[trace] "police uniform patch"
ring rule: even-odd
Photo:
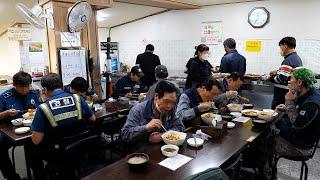
[[[302,116],[303,116],[307,113],[306,112],[305,110],[301,111],[298,113]]]
[[[35,105],[35,100],[33,99],[30,100],[31,105]]]
[[[52,109],[52,110],[66,107],[73,106],[75,105],[74,100],[71,96],[67,96],[69,97],[65,97],[57,99],[56,99],[49,101],[50,108]]]
[[[8,93],[4,93],[3,96],[5,98],[11,97],[13,94],[12,92],[6,92]]]
[[[140,87],[140,85],[135,85],[134,88],[139,89]]]

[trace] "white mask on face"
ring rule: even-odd
[[[202,55],[202,59],[204,60],[208,60],[209,59],[209,55],[210,54],[206,53]]]

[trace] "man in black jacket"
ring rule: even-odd
[[[155,83],[156,82],[155,73],[155,67],[158,65],[162,65],[158,56],[154,54],[154,46],[150,44],[148,44],[144,53],[138,55],[136,61],[136,65],[138,65],[141,69],[145,76],[141,78],[141,83],[149,87]]]

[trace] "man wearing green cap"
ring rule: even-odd
[[[319,139],[320,135],[320,95],[313,86],[316,81],[315,79],[315,75],[312,71],[308,69],[303,67],[299,67],[294,70],[291,76],[288,87],[289,87],[289,91],[285,97],[286,102],[285,105],[281,104],[282,105],[277,106],[277,110],[286,112],[286,116],[282,119],[276,124],[277,129],[280,130],[279,137],[276,138],[276,145],[275,150],[280,156],[283,153],[287,154],[288,152],[292,155],[302,155],[304,151],[309,149],[313,147],[314,143]],[[288,147],[284,148],[283,147],[282,143],[286,143]],[[280,146],[276,146],[278,142],[282,142]],[[286,148],[292,149],[294,151],[289,151]]]
[[[315,74],[309,69],[303,67],[299,67],[293,70],[288,86],[290,91],[285,96],[285,105],[280,103],[275,110],[285,112],[285,115],[277,122],[273,128],[277,133],[273,140],[273,145],[270,153],[274,153],[278,156],[300,156],[311,155],[313,147],[320,137],[320,95],[313,86],[316,81],[315,78]]]

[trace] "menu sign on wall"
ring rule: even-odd
[[[84,49],[69,49],[71,50],[65,49],[60,49],[59,51],[60,69],[61,77],[62,75],[63,84],[66,85],[70,84],[72,80],[76,77],[82,77],[87,80],[87,71],[86,54],[86,50]]]
[[[202,22],[201,25],[202,29],[201,30],[201,43],[208,44],[216,45],[217,44],[220,42],[222,42],[222,22],[220,21],[208,21],[206,22]]]
[[[28,41],[32,39],[31,28],[24,28],[14,27],[10,27],[12,28],[8,28],[7,35],[8,35],[8,39],[11,41]]]

